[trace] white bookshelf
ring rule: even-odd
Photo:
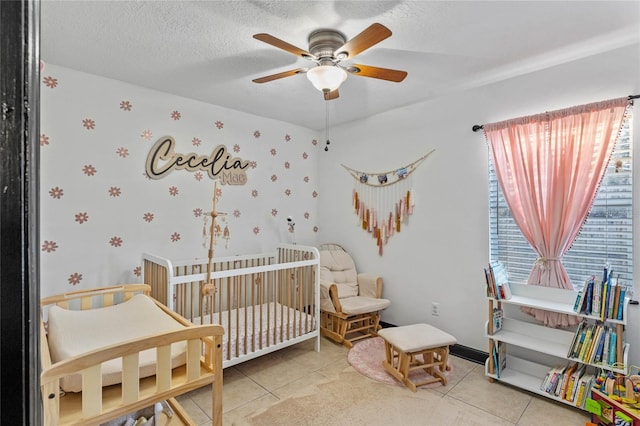
[[[506,311],[501,330],[493,332],[493,320],[492,315],[494,307],[501,308],[505,305],[535,308],[589,319],[594,321],[600,317],[579,314],[573,311],[573,306],[578,293],[572,290],[556,289],[537,286],[511,284],[512,298],[497,300],[489,297],[489,319],[485,326],[485,334],[489,340],[489,356],[485,364],[485,375],[491,380],[497,380],[569,405],[575,404],[550,394],[540,388],[546,374],[551,368],[571,362],[585,363],[578,359],[567,356],[575,334],[573,329],[569,330],[547,327],[538,323],[509,317]],[[491,352],[493,347],[499,341],[518,348],[519,355],[515,356],[507,353],[505,368],[499,375],[495,374]],[[623,309],[623,320],[606,320],[606,323],[614,327],[619,336],[623,335],[627,317],[628,299],[625,299]],[[586,364],[593,367],[602,368],[624,374],[628,374],[628,368],[615,368],[602,364]],[[629,366],[628,361],[629,344],[625,342],[621,347],[621,357],[625,367]],[[534,361],[541,358],[550,363]],[[530,360],[524,357],[531,352]]]

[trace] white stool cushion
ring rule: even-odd
[[[427,324],[416,324],[404,326],[384,328],[378,332],[378,335],[403,352],[410,353],[433,348],[449,346],[457,343],[456,338],[447,333]]]
[[[390,305],[390,301],[386,299],[371,298],[371,297],[356,296],[354,297],[349,297],[344,299],[340,299],[343,314],[354,315],[375,312],[385,309]]]

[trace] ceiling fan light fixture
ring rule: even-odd
[[[323,92],[330,92],[339,88],[342,83],[347,79],[347,72],[341,68],[333,65],[319,65],[307,71],[307,76],[316,89]]]

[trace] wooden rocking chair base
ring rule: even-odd
[[[349,315],[322,311],[321,314],[321,334],[349,348],[353,347],[353,343],[359,340],[371,337],[377,336],[377,331],[380,330],[378,312],[372,312],[363,314]]]

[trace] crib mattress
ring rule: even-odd
[[[152,299],[145,295],[139,294],[120,304],[107,307],[87,310],[70,310],[55,306],[51,307],[48,314],[48,342],[52,360],[54,363],[115,344],[156,334],[179,330],[185,327],[159,308]],[[106,386],[121,383],[122,359],[118,358],[102,364],[102,385]],[[139,353],[140,378],[155,375],[156,349],[150,349]],[[69,392],[78,392],[82,390],[82,378],[79,373],[61,378],[60,385],[63,390]],[[186,342],[171,344],[172,369],[186,362]]]
[[[272,302],[246,308],[244,307],[207,315],[201,321],[200,317],[192,319],[192,323],[219,324],[224,328],[225,332],[223,336],[223,360],[229,360],[301,336],[315,330],[314,317],[306,312],[289,307],[276,302]]]

